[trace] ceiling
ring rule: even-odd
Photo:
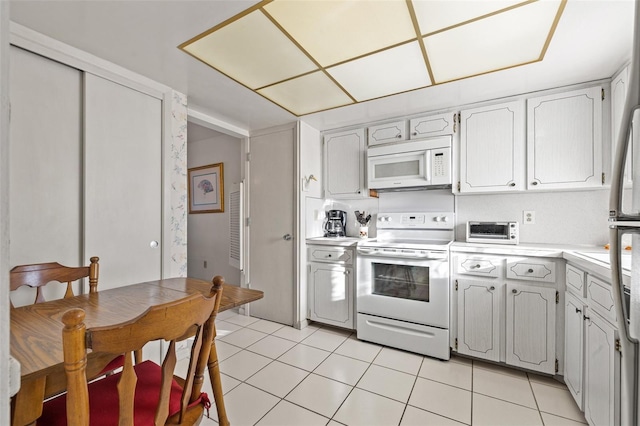
[[[234,127],[253,131],[298,120],[295,116],[176,48],[183,42],[224,21],[257,3],[256,1],[228,0],[100,1],[96,0],[48,1],[17,0],[10,3],[10,16],[13,21],[143,75],[187,94],[189,107]],[[400,116],[445,109],[460,105],[610,77],[630,58],[634,2],[630,0],[569,0],[543,61],[523,66],[313,114],[305,115],[300,118],[320,130],[324,130]],[[466,0],[457,0],[462,8]]]

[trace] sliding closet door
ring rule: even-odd
[[[56,261],[71,266],[77,266],[90,260],[81,258],[82,222],[82,155],[81,151],[82,113],[82,73],[78,70],[13,46],[10,49],[10,94],[11,110],[10,133],[10,267],[25,264]],[[12,294],[12,300],[18,305],[33,303],[34,297],[27,288]],[[64,296],[64,286],[47,286],[44,297],[53,299]]]
[[[100,256],[100,272],[99,289],[111,288],[138,282],[160,279],[161,275],[161,193],[162,184],[161,167],[162,128],[161,100],[90,74],[85,74],[85,185],[84,190],[85,212],[85,256]]]

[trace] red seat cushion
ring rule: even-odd
[[[151,361],[146,361],[134,367],[138,378],[136,388],[134,400],[134,425],[139,426],[153,425],[155,413],[160,393],[161,379],[161,367]],[[89,384],[90,425],[99,426],[112,426],[118,424],[119,409],[117,383],[122,373],[117,373]],[[42,416],[38,420],[38,424],[50,426],[66,426],[66,393],[44,403]],[[173,415],[179,411],[182,387],[173,379],[171,390],[169,413]],[[210,408],[210,403],[206,393],[202,393],[199,398],[190,405],[204,404],[205,408]]]

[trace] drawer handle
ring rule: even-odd
[[[476,264],[474,267],[478,269],[482,267],[481,266],[480,264]]]
[[[333,256],[330,254],[327,255],[328,259],[329,258]]]
[[[530,268],[530,269],[527,270],[527,273],[533,273],[534,271],[534,270]]]
[[[512,293],[515,294],[517,294],[517,290],[516,289],[512,289]]]
[[[582,313],[582,310],[578,308],[575,308],[577,314],[578,313]]]

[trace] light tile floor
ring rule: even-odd
[[[565,385],[551,378],[461,357],[455,356],[448,362],[357,340],[355,333],[314,324],[301,330],[227,311],[220,314],[216,323],[218,335],[217,344],[227,414],[233,426],[258,425],[290,426],[339,425],[393,426],[456,425],[520,426],[531,425],[581,425],[586,423]],[[215,405],[201,424],[208,426],[217,425]],[[213,397],[208,383],[204,389]]]

